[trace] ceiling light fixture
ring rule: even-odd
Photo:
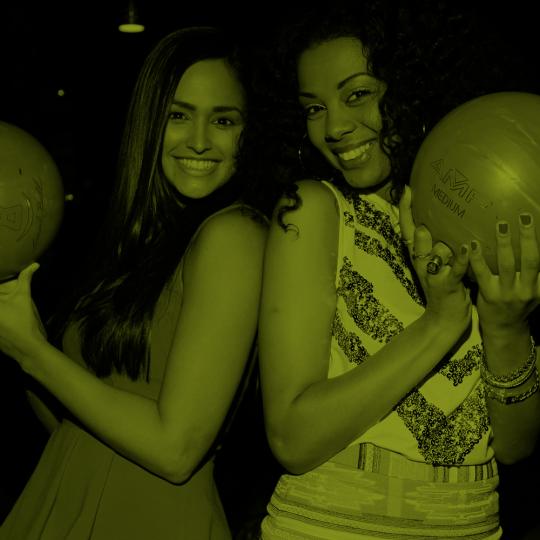
[[[145,31],[145,26],[141,23],[138,11],[137,10],[134,1],[130,0],[128,6],[127,15],[119,25],[118,28],[119,31],[125,33],[139,33]]]

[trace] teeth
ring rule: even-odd
[[[215,165],[215,162],[210,160],[200,160],[180,158],[179,160],[184,167],[197,170],[207,170],[211,168]]]
[[[345,161],[354,159],[358,157],[368,150],[369,147],[374,143],[371,141],[355,149],[342,153],[338,154],[339,158]]]

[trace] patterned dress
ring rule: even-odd
[[[466,339],[384,417],[328,462],[303,475],[282,475],[268,506],[268,515],[262,523],[263,539],[355,539],[452,538],[497,539],[501,533],[498,522],[497,468],[490,442],[492,435],[479,369],[479,362],[482,352],[477,313],[473,310],[473,325]],[[337,303],[333,322],[328,378],[336,377],[359,365],[389,342],[424,312],[424,304],[407,263],[408,255],[401,240],[398,209],[376,194],[362,194],[324,181],[337,200],[340,217],[336,279]]]

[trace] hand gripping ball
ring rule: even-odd
[[[497,221],[505,220],[510,224],[517,271],[520,267],[519,214],[527,211],[540,227],[540,95],[520,92],[501,92],[482,96],[458,106],[439,121],[424,140],[415,159],[411,175],[412,211],[416,226],[423,224],[431,231],[434,241],[444,241],[456,254],[463,244],[475,239],[481,243],[484,256],[492,272],[498,274],[495,229]]]
[[[32,136],[25,131],[11,124],[0,122],[0,281],[15,276],[26,266],[37,259],[51,244],[62,222],[64,203],[64,192],[61,177],[54,161],[45,148]]]

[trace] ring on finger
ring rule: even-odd
[[[427,264],[427,272],[433,275],[437,274],[443,264],[443,262],[442,258],[438,255],[433,255]]]

